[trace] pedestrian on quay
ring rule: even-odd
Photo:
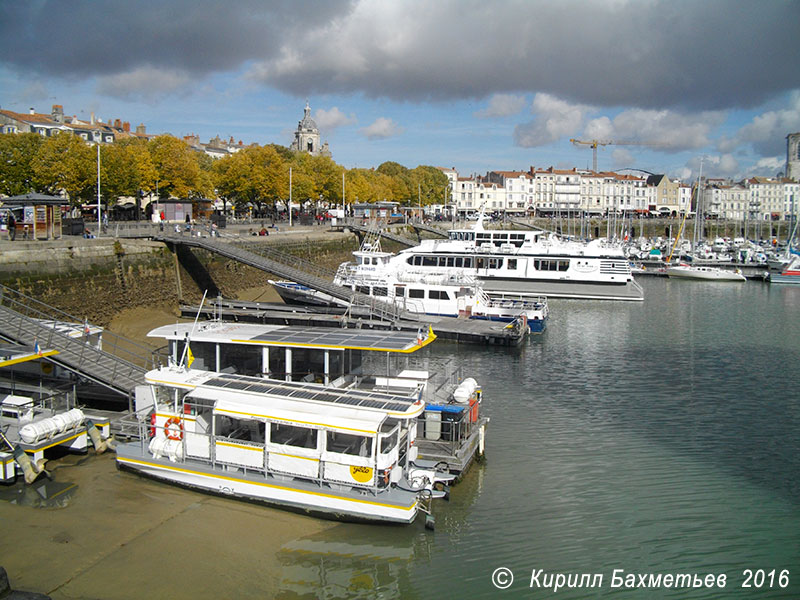
[[[16,232],[16,222],[13,213],[9,211],[8,216],[7,224],[8,230],[8,238],[11,242],[15,240]]]

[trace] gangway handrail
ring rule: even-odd
[[[17,331],[13,338],[19,342],[40,344],[40,348],[56,349],[60,352],[47,358],[89,379],[123,394],[131,394],[134,386],[142,381],[145,369],[124,359],[104,351],[89,343],[71,337],[64,333],[14,311],[5,305],[6,311],[13,313],[17,320]],[[3,332],[3,337],[9,337],[9,332]]]
[[[89,345],[84,343],[86,335],[80,338],[74,338],[67,334],[57,331],[58,325],[91,326],[88,322],[16,290],[0,284],[0,306],[5,306],[26,319],[42,331],[50,331],[61,334],[64,338],[75,342],[80,341],[83,347]],[[102,332],[103,348],[104,353],[146,370],[155,366],[155,358],[151,349],[104,328]],[[22,321],[18,322],[17,334],[21,333]],[[40,347],[45,347],[45,341],[40,339]]]
[[[179,235],[161,235],[154,238],[168,243],[181,244],[202,248],[239,261],[254,267],[286,278],[323,292],[341,300],[345,300],[357,305],[369,307],[373,316],[386,320],[394,321],[399,317],[418,320],[416,315],[410,315],[392,303],[378,299],[353,291],[349,288],[336,284],[316,275],[307,273],[293,265],[287,265],[276,259],[260,255],[256,253],[222,241],[196,237],[187,237]]]

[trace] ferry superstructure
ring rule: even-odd
[[[447,240],[422,240],[419,245],[400,251],[396,254],[363,252],[354,263],[345,263],[340,269],[348,269],[352,277],[380,279],[390,273],[401,279],[458,273],[477,279],[489,295],[512,294],[567,298],[642,301],[644,291],[635,281],[621,246],[600,240],[587,242],[567,240],[545,231],[486,230],[480,219],[472,229],[451,229]]]
[[[417,419],[425,409],[425,401],[400,394],[334,388],[318,384],[200,371],[171,366],[149,372],[145,378],[149,387],[137,391],[137,396],[149,395],[153,402],[152,418],[139,422],[139,440],[117,446],[117,461],[120,466],[157,479],[218,494],[276,505],[345,520],[411,523],[421,511],[429,515],[431,499],[447,495],[434,489],[434,483],[450,481],[453,477],[415,466]]]

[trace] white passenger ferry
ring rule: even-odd
[[[166,362],[180,365],[184,360],[188,338],[192,359],[190,368],[232,374],[256,376],[287,381],[314,382],[340,389],[353,389],[400,394],[416,400],[420,398],[425,402],[425,409],[418,419],[419,436],[416,443],[419,453],[416,466],[435,467],[459,476],[482,452],[488,418],[480,414],[481,388],[474,379],[462,377],[460,367],[451,360],[418,356],[419,351],[437,339],[432,330],[423,328],[415,332],[388,330],[326,328],[209,321],[193,326],[190,322],[167,325],[152,330],[147,337],[164,339],[168,342]]]
[[[510,323],[518,322],[526,325],[530,333],[544,333],[549,313],[547,299],[543,297],[527,297],[516,294],[501,294],[496,297],[489,296],[478,283],[468,276],[456,273],[445,275],[434,274],[417,276],[405,273],[395,277],[386,275],[370,277],[346,265],[338,270],[334,283],[383,301],[391,303],[403,310],[419,315],[455,317]],[[291,281],[269,281],[287,304],[334,306],[347,308],[350,303],[325,293]],[[377,256],[392,257],[390,253],[370,250],[366,252],[354,252],[357,262],[364,256],[373,257]]]
[[[490,296],[514,294],[534,296],[642,301],[644,292],[634,279],[621,246],[598,240],[587,242],[566,240],[546,231],[485,230],[479,218],[472,229],[453,229],[446,240],[424,240],[417,246],[384,256],[363,254],[355,263],[346,263],[340,267],[343,276],[355,278],[374,277],[420,278],[426,275],[441,275],[462,274],[476,279]]]
[[[117,461],[120,466],[154,478],[223,495],[272,504],[339,519],[411,523],[421,511],[430,515],[432,499],[447,494],[433,487],[451,480],[453,476],[414,466],[416,455],[417,420],[425,407],[424,401],[401,394],[337,388],[318,384],[191,370],[173,365],[146,373],[147,388],[137,389],[137,408],[151,400],[155,408],[154,419],[140,422],[140,440],[117,446]]]

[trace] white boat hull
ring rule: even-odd
[[[746,278],[740,273],[713,267],[675,266],[666,268],[667,275],[672,278],[677,278],[712,281],[746,281]]]
[[[356,521],[378,521],[405,524],[413,522],[418,512],[417,494],[399,492],[395,489],[373,494],[367,490],[361,492],[341,491],[288,477],[281,479],[271,476],[265,477],[261,474],[246,474],[235,468],[228,470],[222,467],[214,468],[194,461],[172,462],[165,458],[157,459],[142,451],[139,443],[131,443],[117,447],[117,461],[120,466],[150,477],[187,487],[245,500],[256,501],[338,519]]]

